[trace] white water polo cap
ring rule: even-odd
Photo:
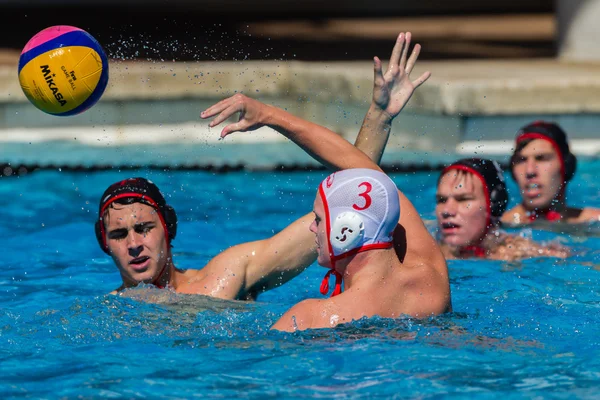
[[[391,248],[393,244],[393,233],[398,223],[400,214],[400,207],[397,187],[387,175],[379,171],[368,169],[348,169],[331,174],[319,185],[319,195],[324,205],[327,239],[332,271],[328,272],[327,279],[331,273],[336,274],[336,288],[333,295],[340,293],[341,278],[335,270],[336,261],[363,251]],[[328,282],[323,282],[321,292],[328,293]]]

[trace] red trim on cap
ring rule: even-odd
[[[330,232],[331,228],[329,207],[326,196],[323,189],[322,183],[319,187],[319,194],[323,203],[324,207],[325,215],[327,242],[329,254],[332,265],[332,269],[335,269],[335,258],[333,250],[330,239]]]
[[[324,192],[323,185],[323,181],[319,187],[319,196],[320,196],[324,206],[325,215],[326,231],[327,244],[328,248],[331,265],[331,270],[327,272],[327,273],[323,279],[321,285],[320,290],[322,294],[326,295],[329,290],[329,278],[332,273],[336,276],[335,288],[331,296],[332,297],[341,293],[341,285],[343,277],[339,272],[335,270],[335,258],[333,250],[330,239],[330,232],[331,228],[329,208],[326,196]]]
[[[383,249],[388,249],[394,246],[392,242],[386,242],[384,243],[378,243],[366,245],[351,250],[345,253],[341,254],[337,256],[334,255],[330,256],[332,261],[332,265],[335,265],[335,262],[348,257],[353,256],[359,253],[370,250]],[[334,274],[336,278],[335,288],[331,296],[331,298],[341,293],[341,285],[343,277],[338,271],[332,268],[326,274],[321,283],[320,292],[325,296],[329,291],[329,278],[331,274]]]
[[[489,188],[486,181],[481,173],[474,169],[470,167],[462,165],[453,165],[446,167],[442,172],[442,176],[446,173],[451,170],[459,170],[467,172],[472,174],[478,177],[482,183],[484,190],[484,194],[486,202],[487,208],[487,222],[485,234],[487,233],[491,226],[491,202],[490,197]]]
[[[387,249],[393,247],[393,242],[375,243],[362,246],[336,256],[334,253],[330,238],[331,227],[329,207],[322,183],[319,187],[319,195],[323,203],[325,212],[327,242],[331,266],[331,270],[327,273],[323,279],[320,290],[323,295],[327,294],[329,290],[329,285],[328,280],[331,274],[336,275],[336,281],[335,288],[331,296],[331,298],[341,293],[341,285],[343,277],[339,272],[335,270],[336,262],[343,259],[368,250]]]
[[[354,249],[350,250],[349,251],[336,256],[334,254],[333,259],[336,261],[352,256],[365,251],[380,249],[388,249],[393,246],[393,242],[383,242],[381,243],[377,243],[365,245]]]
[[[341,285],[343,277],[339,272],[331,268],[325,275],[321,283],[320,290],[321,294],[326,295],[329,291],[329,278],[331,274],[334,274],[336,278],[334,291],[331,295],[331,298],[341,293],[342,289],[341,290]]]
[[[100,225],[101,235],[104,247],[108,252],[108,245],[107,245],[103,218],[103,214],[110,205],[117,200],[123,198],[138,198],[142,199],[147,202],[156,210],[165,233],[168,248],[170,248],[170,239],[168,230],[163,216],[157,203],[153,199],[148,196],[138,193],[133,192],[129,193],[122,193],[112,198],[103,205],[100,211]],[[162,276],[165,271],[167,263],[165,261],[165,265],[157,277],[153,282],[158,288],[163,288],[155,284]]]
[[[516,145],[523,141],[529,139],[533,140],[538,139],[544,140],[550,142],[556,152],[560,162],[561,168],[561,172],[563,183],[563,187],[566,176],[565,164],[562,152],[556,141],[549,137],[543,134],[535,132],[526,132],[518,136],[516,140]]]

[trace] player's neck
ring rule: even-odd
[[[455,256],[460,258],[467,257],[478,257],[483,258],[487,256],[489,251],[493,250],[502,236],[500,232],[497,224],[488,229],[480,238],[467,245],[457,247],[453,252]]]
[[[160,288],[164,288],[169,287],[176,289],[178,284],[178,275],[177,270],[174,265],[170,253],[163,271],[159,275],[154,282],[154,285]]]
[[[347,290],[357,284],[376,280],[380,281],[386,279],[392,272],[394,268],[399,262],[393,249],[386,249],[382,250],[372,250],[356,254],[347,261],[345,265],[345,269],[343,274],[344,278],[344,288]]]

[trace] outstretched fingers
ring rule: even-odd
[[[391,71],[396,71],[399,64],[404,44],[405,38],[404,33],[400,33],[395,44],[390,57],[389,65],[388,69]]]
[[[419,87],[421,85],[427,80],[428,80],[431,75],[431,71],[427,71],[424,73],[418,78],[414,81],[413,82],[415,89]]]
[[[229,97],[211,106],[201,113],[200,116],[204,119],[209,118],[219,113],[225,109],[230,106],[233,101],[233,97]]]
[[[232,104],[228,104],[226,108],[221,111],[209,124],[209,127],[214,127],[220,124],[235,113],[243,110],[243,104],[239,103]]]
[[[408,51],[410,44],[411,38],[411,34],[412,33],[408,32],[405,35],[405,42],[403,47],[401,56],[399,66],[400,71],[404,71],[406,67],[406,63]]]
[[[405,69],[406,73],[410,75],[417,60],[420,54],[421,48],[420,44],[416,44],[406,65]]]
[[[378,57],[374,57],[374,84],[377,86],[382,86],[384,82],[384,78],[382,70],[382,65],[381,61]]]
[[[244,117],[244,112],[242,109],[238,122],[230,124],[224,127],[220,134],[220,138],[223,139],[228,135],[234,132],[243,132],[247,130],[252,124]]]

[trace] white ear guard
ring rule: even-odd
[[[354,212],[348,211],[339,214],[332,223],[330,235],[330,241],[333,249],[339,254],[344,253],[353,249],[362,241],[364,234],[364,224],[360,215]]]

